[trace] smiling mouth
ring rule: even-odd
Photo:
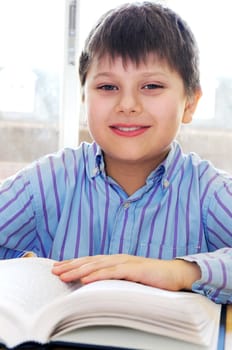
[[[134,131],[138,130],[142,128],[141,126],[136,126],[138,127],[112,127],[115,128],[121,131],[127,132]]]
[[[129,137],[136,136],[143,134],[149,127],[150,126],[130,126],[112,125],[114,126],[110,126],[111,130],[116,134],[121,136],[125,136]]]

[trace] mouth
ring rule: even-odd
[[[110,127],[113,132],[114,133],[120,136],[131,137],[137,136],[142,134],[147,131],[148,128],[150,128],[150,126],[131,125],[130,125],[111,125]]]

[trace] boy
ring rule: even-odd
[[[67,149],[56,154],[45,157],[4,183],[0,191],[0,252],[2,258],[16,257],[28,252],[62,261],[54,264],[53,272],[66,282],[80,279],[84,284],[100,279],[127,279],[157,287],[173,290],[187,289],[203,294],[218,303],[232,303],[232,206],[232,179],[221,173],[206,161],[201,161],[196,154],[184,155],[179,145],[174,140],[181,124],[190,122],[201,94],[198,66],[198,52],[194,37],[187,25],[181,18],[170,10],[154,3],[145,2],[124,5],[105,14],[90,33],[80,58],[79,70],[84,104],[90,132],[94,140],[93,144],[84,143],[77,149]]]

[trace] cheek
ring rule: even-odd
[[[89,122],[91,122],[91,119],[94,118],[97,113],[98,109],[95,101],[94,102],[94,98],[90,95],[86,94],[84,108],[85,106],[85,110],[86,118],[88,121]]]
[[[114,108],[112,105],[111,101],[97,97],[94,96],[86,100],[86,115],[90,125],[95,123],[96,127],[101,124],[101,126],[106,125],[108,124],[109,120],[112,116],[114,113]]]
[[[181,120],[184,113],[184,108],[185,104],[180,101],[178,101],[178,97],[175,98],[177,99],[173,98],[167,100],[161,105],[160,106],[160,114],[162,119],[164,123],[168,123],[171,122],[171,124],[179,123],[180,119]]]
[[[183,104],[177,103],[174,101],[170,100],[165,103],[161,105],[156,109],[157,113],[156,116],[157,126],[160,130],[161,135],[162,134],[167,138],[174,138],[180,127],[182,120],[184,109]],[[164,130],[165,130],[165,134],[164,135]]]
[[[88,128],[91,134],[92,134],[93,131],[94,133],[94,125],[96,124],[95,117],[96,119],[96,114],[94,112],[93,108],[89,107],[87,107],[86,110],[86,119]]]
[[[104,108],[104,104],[102,100],[96,95],[92,93],[89,94],[87,94],[85,100],[85,104],[87,113],[91,115],[101,113],[97,111],[101,111],[102,112]]]
[[[92,98],[90,99],[86,99],[85,112],[86,110],[86,118],[89,131],[93,138],[96,139],[97,135],[100,131],[102,128],[102,126],[104,118],[101,106],[96,100]]]

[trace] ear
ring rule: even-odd
[[[191,96],[187,97],[186,105],[185,108],[182,120],[183,121],[181,122],[186,124],[191,122],[195,111],[197,107],[200,97],[201,99],[202,93],[202,91],[199,87]]]

